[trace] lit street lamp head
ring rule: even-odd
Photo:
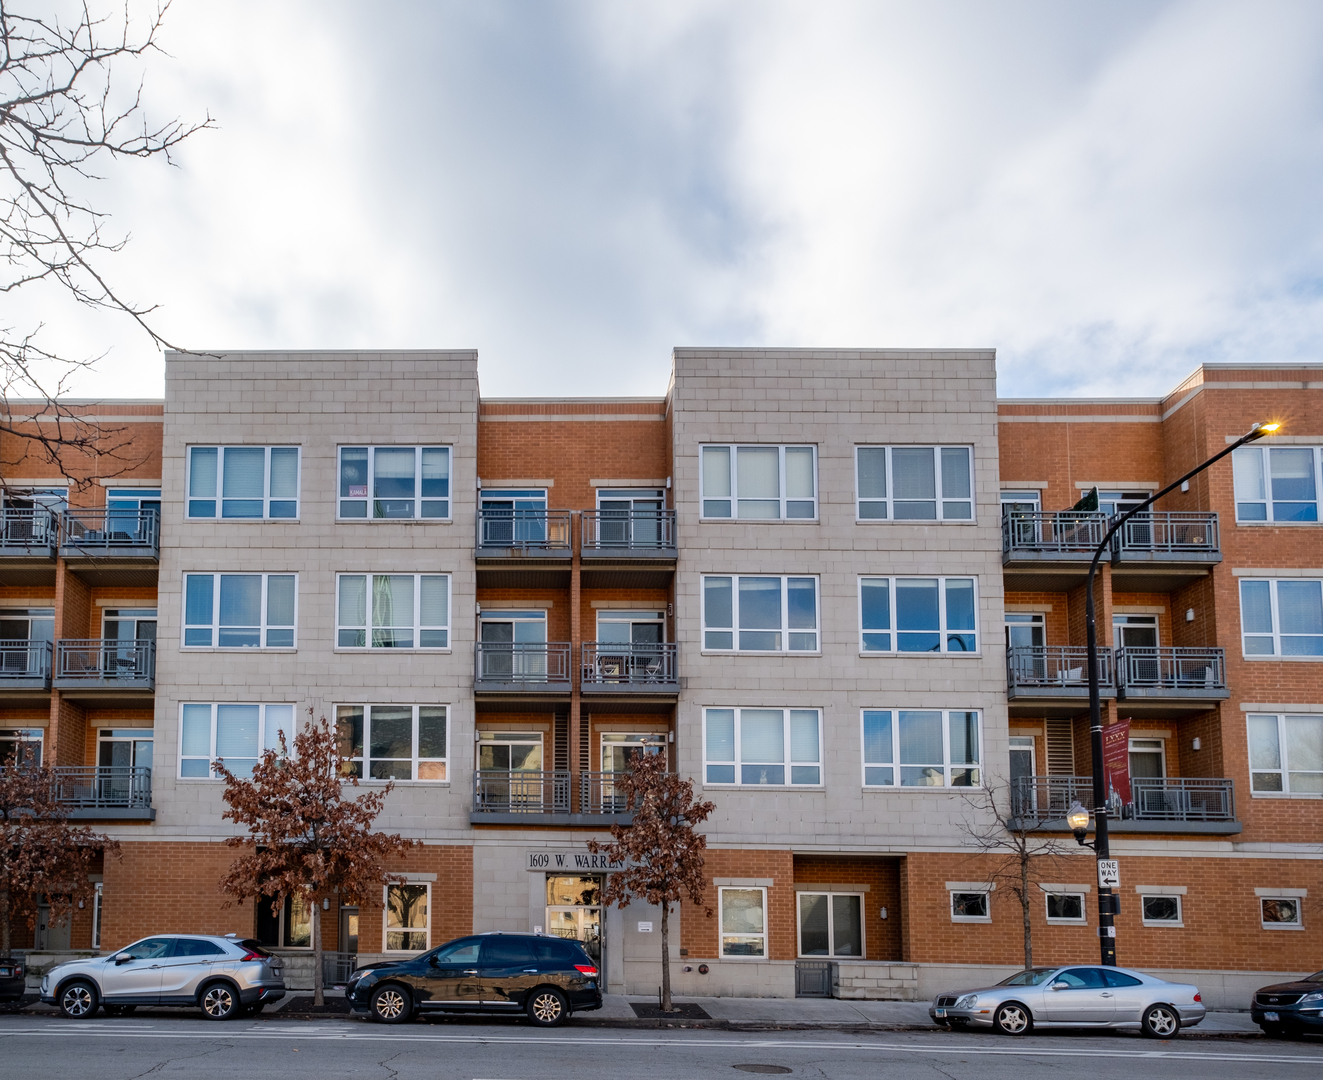
[[[1246,442],[1253,441],[1265,436],[1276,434],[1282,427],[1281,423],[1277,422],[1271,422],[1267,423],[1255,423],[1242,441]]]
[[[1079,844],[1084,845],[1090,816],[1088,811],[1076,800],[1072,805],[1066,817],[1067,823]]]

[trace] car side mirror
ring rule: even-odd
[[[1068,984],[1063,981],[1056,981],[1049,985],[1049,990],[1056,991],[1063,990],[1069,988]]]
[[[434,954],[428,957],[429,966],[436,967],[440,966],[439,960],[437,956]]]
[[[130,961],[134,959],[133,955],[126,952],[116,954],[113,958],[113,961],[117,966]]]

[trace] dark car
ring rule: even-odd
[[[510,1015],[524,1012],[534,1024],[551,1027],[561,1023],[573,1012],[600,1009],[603,1003],[598,968],[578,941],[540,935],[500,933],[460,938],[414,958],[365,966],[354,971],[346,986],[346,996],[353,1011],[368,1012],[375,1021],[398,1024],[422,1013],[479,1012]]]
[[[25,992],[26,980],[26,965],[23,960],[15,958],[0,958],[0,1003],[10,1003],[18,1001],[22,998]]]
[[[1323,970],[1296,981],[1270,985],[1257,990],[1251,999],[1251,1018],[1267,1035],[1279,1037],[1310,1032],[1323,1034]]]

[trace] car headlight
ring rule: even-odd
[[[970,994],[958,998],[954,1007],[958,1009],[969,1009],[974,1007],[978,1001],[978,994]]]
[[[1323,1002],[1323,992],[1314,992],[1306,995],[1300,999],[1299,1004],[1316,1003]]]

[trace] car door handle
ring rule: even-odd
[[[478,969],[466,969],[461,973],[466,974],[474,975],[478,974]]]
[[[1114,996],[1111,992],[1103,992],[1100,997],[1109,998]]]
[[[538,973],[538,969],[533,968],[531,969],[523,969],[523,973]]]

